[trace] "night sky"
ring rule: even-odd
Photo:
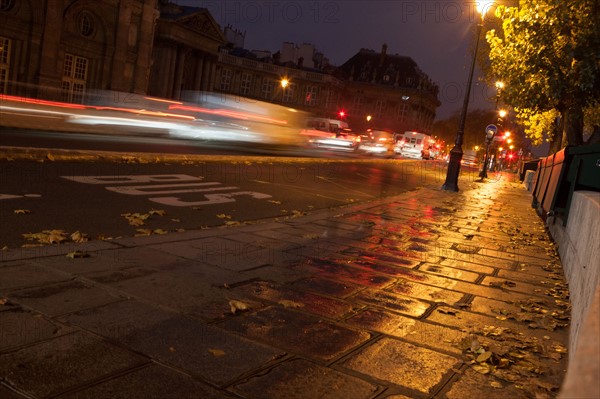
[[[425,0],[412,1],[398,0],[269,0],[265,1],[245,0],[171,0],[177,4],[207,8],[222,28],[229,25],[234,28],[246,32],[245,49],[268,50],[274,52],[280,50],[282,42],[311,43],[335,65],[341,65],[363,47],[380,52],[383,43],[388,44],[388,54],[399,54],[413,58],[424,72],[441,87],[439,98],[442,104],[437,111],[437,119],[446,118],[462,107],[472,54],[474,27],[479,18],[473,1]],[[476,75],[469,109],[493,107],[494,89],[479,82]]]

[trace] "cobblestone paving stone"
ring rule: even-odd
[[[5,398],[232,398],[448,399],[555,398],[565,373],[569,317],[568,292],[558,258],[542,222],[530,206],[530,194],[507,176],[483,183],[463,181],[460,193],[445,192],[436,187],[424,187],[398,196],[283,221],[154,237],[126,238],[110,242],[79,245],[90,257],[70,260],[59,247],[5,253],[0,270],[0,397]]]

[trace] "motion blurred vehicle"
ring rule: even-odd
[[[309,139],[309,142],[312,146],[323,149],[345,151],[357,151],[361,142],[361,136],[353,132],[349,129],[343,129],[334,135],[329,137],[318,137]]]
[[[304,126],[300,133],[303,136],[309,141],[318,138],[331,138],[336,137],[338,133],[349,129],[349,126],[347,122],[335,119],[312,117],[307,117],[305,121]]]
[[[394,153],[395,153],[403,157],[419,159],[431,159],[432,157],[431,148],[434,141],[429,135],[422,133],[411,131],[407,131],[402,134],[397,134],[395,140]]]
[[[463,153],[463,158],[462,156],[461,164],[464,166],[473,167],[477,167],[479,164],[479,160],[477,154],[477,152],[473,150],[465,150]]]
[[[394,155],[394,133],[389,131],[383,130],[368,129],[365,135],[362,135],[361,142],[359,148],[359,150],[368,154],[373,155],[385,156],[390,157]]]
[[[247,98],[219,93],[199,92],[186,92],[181,96],[190,102],[173,104],[169,105],[169,110],[195,116],[195,120],[184,129],[170,130],[171,137],[191,138],[214,141],[250,143],[290,146],[300,146],[303,142],[298,133],[302,128],[302,122],[308,117],[307,113],[291,108]]]

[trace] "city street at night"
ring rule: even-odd
[[[0,0],[0,399],[596,399],[600,398],[600,33],[598,0],[483,0],[459,2],[364,0]]]

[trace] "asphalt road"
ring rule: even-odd
[[[161,233],[278,219],[293,218],[327,208],[333,213],[337,207],[394,195],[422,186],[432,184],[441,185],[445,176],[445,165],[434,162],[399,160],[340,160],[283,158],[279,160],[254,158],[249,162],[240,156],[236,162],[229,157],[221,161],[174,163],[170,164],[158,163],[72,162],[0,161],[0,247],[14,248],[38,243],[35,239],[30,241],[23,235],[51,230],[61,230],[69,234],[79,231],[91,239]],[[137,213],[142,217],[131,217]]]

